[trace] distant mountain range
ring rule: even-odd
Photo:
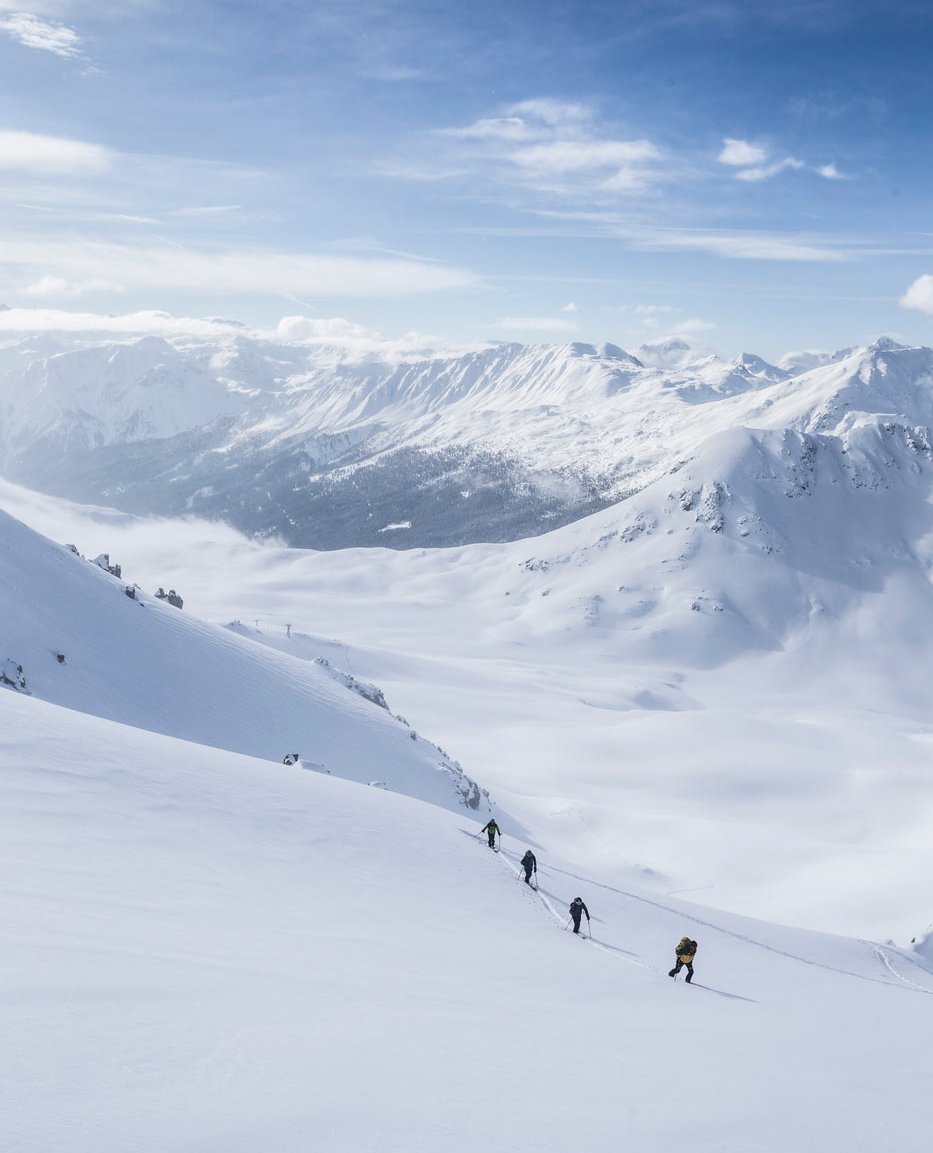
[[[634,494],[693,459],[708,437],[741,428],[842,438],[865,419],[917,430],[933,424],[933,349],[904,347],[887,340],[830,355],[806,353],[774,365],[749,353],[728,361],[695,351],[681,339],[646,345],[631,354],[613,345],[526,346],[506,344],[461,356],[402,363],[353,357],[341,349],[267,340],[223,328],[216,340],[149,337],[120,340],[38,335],[0,345],[0,472],[9,479],[42,491],[143,514],[198,515],[227,521],[245,532],[319,550],[370,545],[403,548],[504,541],[541,534]]]

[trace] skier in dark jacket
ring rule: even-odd
[[[687,971],[685,979],[687,983],[691,982],[694,973],[693,960],[698,946],[696,941],[684,936],[675,948],[676,966],[669,972],[669,976],[676,978],[681,969],[685,967]]]
[[[574,926],[573,932],[579,934],[582,915],[586,915],[589,929],[590,917],[587,908],[581,897],[575,897],[570,905],[569,910]]]
[[[534,872],[536,879],[536,859],[533,853],[528,849],[521,860],[521,864],[524,869],[525,874],[524,879],[525,883],[530,885],[532,872]]]
[[[486,832],[488,837],[488,843],[489,847],[495,849],[495,839],[497,835],[501,838],[501,832],[494,819],[491,819],[480,832]]]

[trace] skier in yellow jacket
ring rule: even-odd
[[[675,948],[676,960],[676,965],[668,974],[672,977],[676,977],[680,970],[685,967],[687,971],[685,981],[689,983],[692,979],[694,971],[693,966],[693,960],[698,946],[696,941],[684,936]]]

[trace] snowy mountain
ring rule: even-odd
[[[558,527],[638,491],[688,461],[707,437],[739,427],[838,433],[847,414],[863,412],[926,426],[933,351],[882,342],[821,360],[807,353],[778,368],[747,352],[731,361],[696,352],[682,339],[641,347],[634,356],[612,345],[523,346],[507,344],[455,357],[400,362],[373,354],[362,359],[340,349],[263,337],[218,326],[218,336],[92,340],[63,334],[10,341],[0,349],[0,467],[7,478],[42,490],[146,514],[197,514],[223,520],[252,535],[323,549],[364,545],[399,548],[517,539]]]

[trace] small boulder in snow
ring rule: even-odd
[[[17,691],[28,692],[27,684],[22,665],[11,659],[5,659],[0,667],[0,685],[11,687]]]

